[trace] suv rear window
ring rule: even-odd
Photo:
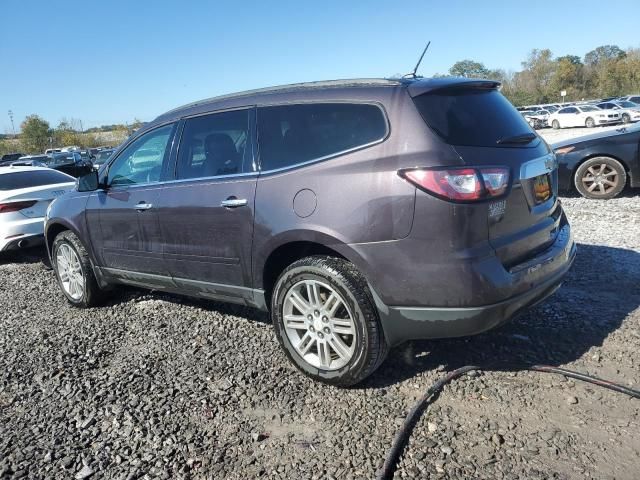
[[[3,174],[0,169],[0,191],[3,191],[49,185],[74,182],[74,178],[60,172],[53,170],[43,170],[9,173]]]
[[[372,104],[314,103],[281,106],[263,107],[258,108],[258,133],[260,158],[262,171],[288,167],[298,164],[334,155],[382,140],[387,134],[387,123],[382,109]]]
[[[524,118],[498,90],[470,89],[449,89],[431,92],[415,97],[414,101],[420,113],[425,121],[433,131],[449,144],[464,146],[497,146],[497,140],[533,132]]]

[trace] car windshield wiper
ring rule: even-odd
[[[525,144],[529,143],[535,139],[538,135],[531,133],[526,133],[524,134],[516,135],[499,139],[496,143],[499,144]]]

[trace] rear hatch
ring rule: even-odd
[[[557,196],[558,190],[557,167],[555,156],[524,119],[498,90],[495,82],[474,81],[423,92],[409,90],[421,115],[432,130],[458,153],[464,164],[473,167],[495,166],[510,168],[511,187],[503,197],[485,202],[487,213],[488,239],[502,263],[509,268],[532,257],[552,244],[557,236],[561,213]]]

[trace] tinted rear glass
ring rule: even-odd
[[[422,116],[431,129],[448,143],[453,145],[470,146],[496,146],[498,140],[533,132],[524,118],[501,93],[496,90],[466,89],[450,89],[427,93],[414,98],[415,103]]]
[[[53,170],[42,170],[23,172],[19,172],[4,174],[0,171],[0,190],[4,191],[9,190],[34,187],[54,184],[74,182],[74,178]]]
[[[366,104],[325,103],[315,103],[258,108],[258,132],[260,157],[262,170],[269,170],[287,167],[313,160],[334,155],[381,140],[387,135],[387,123],[382,111],[378,106]]]

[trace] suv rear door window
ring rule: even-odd
[[[249,110],[236,110],[211,114],[190,118],[186,120],[179,149],[177,172],[177,179],[204,178],[208,177],[239,174],[248,171],[253,171],[250,159],[249,136]]]
[[[289,167],[294,165],[335,155],[382,140],[387,135],[387,123],[383,112],[379,106],[367,104],[326,103],[302,104],[265,107],[258,108],[258,133],[261,167],[262,171]]]
[[[415,103],[422,116],[431,129],[449,144],[464,146],[496,146],[499,140],[515,136],[533,133],[526,120],[498,90],[456,88],[435,91],[423,94],[414,98]]]

